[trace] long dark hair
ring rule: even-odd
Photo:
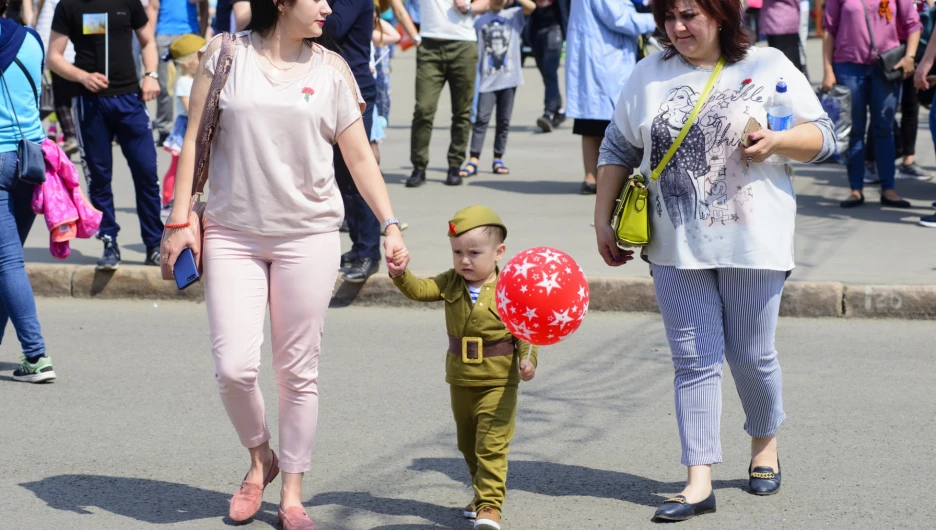
[[[722,55],[728,64],[732,64],[744,59],[750,46],[749,42],[741,27],[741,5],[740,0],[694,0],[700,9],[720,27],[719,34],[719,41]],[[676,56],[678,52],[666,33],[665,26],[666,15],[672,8],[675,0],[654,0],[651,4],[652,12],[657,26],[662,34],[658,40],[665,50],[664,58],[669,59]]]
[[[270,0],[249,0],[251,9],[251,19],[245,30],[255,32],[266,39],[274,30],[279,20],[280,14],[278,7],[282,5],[289,7],[295,6],[296,0],[276,0],[275,2]],[[307,45],[317,43],[324,46],[329,40],[322,37],[304,39]]]

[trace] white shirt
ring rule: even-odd
[[[469,14],[463,14],[456,9],[452,0],[420,0],[420,37],[454,41],[476,41],[477,37],[473,23],[473,16]]]
[[[793,246],[796,200],[788,166],[746,162],[739,146],[743,129],[751,116],[766,128],[766,111],[779,77],[784,77],[794,104],[794,125],[828,119],[806,78],[777,49],[752,47],[743,61],[726,66],[693,127],[657,181],[650,180],[648,176],[674,140],[707,82],[712,71],[693,67],[679,56],[663,61],[664,53],[655,53],[639,63],[623,89],[615,110],[614,121],[626,141],[643,152],[639,170],[649,181],[651,242],[647,249],[651,263],[688,269],[732,267],[790,271],[794,266]]]
[[[184,97],[190,97],[191,91],[193,84],[193,78],[188,76],[180,76],[177,80],[174,89],[175,96],[177,100],[176,110],[179,116],[188,116],[187,111],[181,100]]]

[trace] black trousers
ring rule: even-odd
[[[791,61],[798,70],[805,73],[804,66],[801,59],[801,43],[798,32],[793,34],[777,35],[767,35],[767,40],[768,46],[775,48],[783,52],[786,57]]]
[[[334,147],[334,163],[336,180],[343,199],[345,211],[345,218],[347,222],[352,243],[352,250],[361,258],[371,258],[379,261],[381,257],[380,248],[381,225],[357,188],[337,143]],[[364,97],[367,106],[363,114],[363,122],[368,140],[371,133],[376,95]]]
[[[475,158],[480,157],[487,129],[496,104],[496,124],[494,146],[494,158],[499,160],[505,153],[516,88],[514,87],[492,92],[479,94],[478,107],[473,129],[470,151],[470,155]]]
[[[562,107],[562,98],[559,85],[558,71],[560,66],[563,40],[561,25],[557,23],[543,26],[530,26],[530,39],[536,65],[542,76],[545,88],[544,99],[544,110],[548,113],[558,113]]]

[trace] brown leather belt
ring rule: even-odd
[[[492,342],[483,342],[481,338],[477,337],[456,337],[449,335],[449,341],[448,352],[453,355],[462,357],[463,362],[467,364],[481,364],[485,357],[491,357],[508,356],[514,354],[514,346],[512,338],[507,338],[500,341]]]

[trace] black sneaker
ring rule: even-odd
[[[162,147],[168,138],[170,134],[166,132],[160,132],[157,139],[156,138],[155,145],[157,147]]]
[[[379,261],[369,258],[365,258],[359,259],[344,273],[344,280],[353,283],[359,283],[365,281],[379,270]]]
[[[146,251],[146,257],[144,265],[151,266],[160,266],[161,254],[159,247],[148,247]]]
[[[449,186],[457,186],[463,184],[463,179],[460,175],[460,168],[456,167],[452,167],[454,168],[449,168],[448,172],[447,177],[444,183]]]
[[[104,244],[104,251],[102,256],[97,262],[96,270],[103,271],[114,271],[118,269],[121,259],[119,247],[115,238],[105,235],[99,237]]]
[[[424,169],[414,169],[411,175],[407,181],[406,180],[405,186],[409,188],[415,188],[420,186],[424,184],[426,180],[426,175]]]
[[[556,118],[555,115],[549,112],[547,112],[542,116],[536,119],[536,125],[541,129],[543,133],[548,133],[553,131],[554,125],[553,125]]]
[[[555,114],[552,122],[553,128],[557,128],[566,121],[566,114],[561,111]]]

